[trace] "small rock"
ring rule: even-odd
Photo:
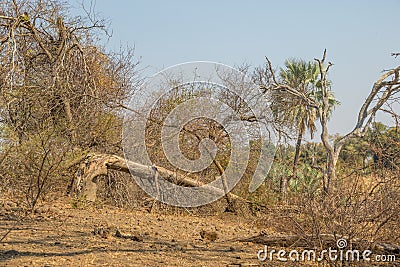
[[[123,237],[120,231],[117,229],[115,235],[115,236],[120,238]]]
[[[141,242],[143,242],[143,237],[142,237],[138,235],[139,236],[131,236],[130,239],[134,241]]]
[[[212,242],[216,240],[217,238],[218,240],[218,234],[216,232],[212,231],[201,230],[200,233],[200,235],[202,239],[212,241]]]
[[[111,229],[107,228],[97,227],[99,228],[94,228],[93,233],[95,235],[99,235],[103,238],[108,239],[106,238],[110,237],[110,230]]]

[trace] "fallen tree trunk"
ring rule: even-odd
[[[143,179],[153,179],[159,176],[163,177],[167,181],[189,187],[199,187],[203,186],[212,192],[220,194],[225,192],[223,190],[203,183],[159,166],[149,166],[126,160],[119,156],[107,154],[89,154],[82,159],[80,167],[75,180],[71,188],[79,194],[85,196],[88,201],[96,201],[96,193],[97,189],[96,178],[102,175],[107,175],[108,170],[114,170],[132,174]],[[231,199],[235,199],[250,203],[249,201],[229,192],[228,195]]]

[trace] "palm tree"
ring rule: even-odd
[[[303,137],[307,130],[309,131],[312,139],[317,129],[315,123],[318,118],[319,113],[318,109],[308,104],[304,98],[295,97],[291,94],[287,93],[288,94],[280,98],[284,101],[285,110],[283,112],[283,116],[289,124],[297,130],[297,140],[295,150],[295,154],[293,162],[293,178],[296,179],[297,166],[300,154],[300,150]],[[317,64],[313,62],[307,62],[303,60],[290,59],[285,62],[285,68],[280,70],[280,78],[282,79],[282,83],[304,95],[306,99],[311,99],[318,103],[322,98],[322,91],[320,90],[319,77],[320,72]],[[330,91],[329,102],[330,110],[339,103]]]

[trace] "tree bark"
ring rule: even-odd
[[[63,96],[62,99],[64,105],[64,109],[68,123],[68,128],[70,136],[70,139],[72,143],[75,143],[76,139],[76,132],[71,109],[71,105],[69,99],[65,96]]]
[[[303,132],[299,130],[299,131],[296,144],[295,153],[293,164],[293,170],[292,168],[293,176],[292,174],[293,179],[297,179],[297,166],[300,154],[301,144],[302,142]]]
[[[96,201],[96,193],[97,189],[96,178],[102,175],[107,175],[108,170],[113,170],[125,172],[144,179],[153,179],[154,176],[160,175],[169,182],[181,184],[188,187],[198,187],[203,186],[213,192],[218,193],[225,193],[224,190],[211,186],[205,184],[199,181],[187,177],[159,166],[149,166],[126,160],[123,158],[115,155],[103,154],[88,154],[82,161],[76,178],[73,184],[73,191],[76,191],[80,195],[86,197],[87,200],[92,201]],[[250,203],[249,201],[229,192],[227,194],[231,199],[235,199]]]
[[[280,192],[282,196],[282,200],[286,203],[287,203],[288,197],[288,176],[284,175],[281,175],[280,182]]]
[[[339,154],[339,153],[332,152],[328,152],[328,157],[326,170],[324,174],[323,187],[324,192],[327,194],[329,194],[331,190],[331,181],[335,181],[336,177],[336,165],[338,160]]]

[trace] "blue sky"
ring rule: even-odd
[[[189,61],[201,60],[214,61],[230,65],[241,65],[245,63],[255,66],[263,65],[265,56],[269,57],[274,65],[281,66],[285,59],[294,57],[309,60],[320,57],[325,47],[328,52],[328,59],[335,64],[330,75],[336,96],[342,104],[336,109],[330,122],[330,132],[343,134],[351,130],[354,125],[358,110],[370,90],[372,84],[384,69],[388,69],[400,63],[400,59],[395,59],[389,54],[400,51],[400,36],[398,32],[398,13],[400,9],[400,0],[370,1],[246,1],[213,1],[209,0],[195,1],[172,0],[166,1],[115,1],[97,0],[95,4],[95,10],[111,21],[112,37],[107,44],[108,49],[117,49],[121,46],[130,45],[136,47],[136,55],[140,57],[142,67],[147,67],[150,74],[172,65]]]

